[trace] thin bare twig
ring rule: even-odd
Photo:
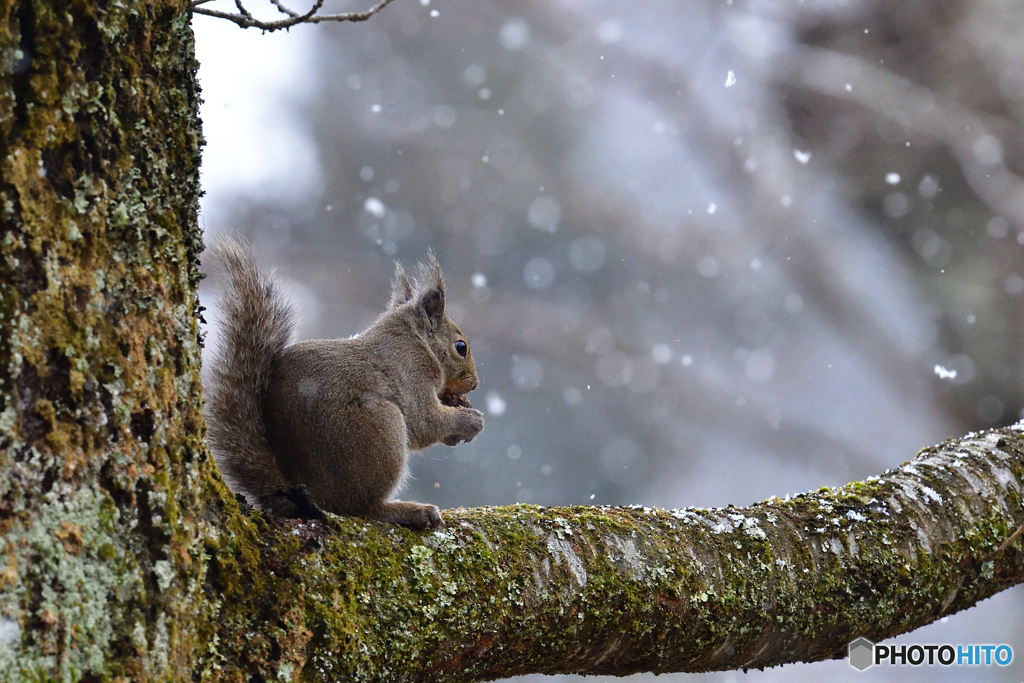
[[[358,22],[367,20],[392,2],[394,0],[381,0],[365,11],[333,14],[318,14],[325,0],[317,0],[311,9],[302,15],[282,5],[280,0],[269,0],[275,7],[289,18],[272,21],[257,20],[244,6],[241,0],[234,0],[239,13],[225,12],[206,8],[201,6],[211,0],[193,0],[193,13],[230,20],[241,28],[257,28],[268,32],[283,29],[302,23],[314,24],[327,21],[339,22],[343,21]]]
[[[254,20],[252,16],[243,5],[240,0],[235,0],[235,4],[239,11],[241,15],[250,20]]]
[[[1024,533],[1024,524],[1023,524],[1000,545],[996,552],[1001,552],[1005,550],[1010,544]]]
[[[299,16],[297,13],[281,4],[280,0],[270,0],[271,3],[282,13],[294,18]]]

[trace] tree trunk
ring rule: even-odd
[[[138,679],[184,677],[210,638],[204,629],[217,609],[206,594],[204,541],[213,532],[214,508],[223,495],[203,439],[196,287],[201,237],[196,222],[201,136],[189,6],[184,2],[52,2],[44,0],[1,0],[0,29],[3,81],[0,91],[0,209],[3,221],[0,272],[0,677],[75,680],[87,675]]]
[[[0,274],[0,680],[479,680],[527,672],[707,671],[841,657],[849,640],[861,635],[877,639],[908,631],[1024,580],[1022,541],[1008,542],[1024,520],[1024,436],[1013,430],[986,433],[925,450],[912,464],[868,481],[741,509],[663,511],[644,508],[490,508],[445,513],[449,526],[440,533],[414,532],[367,520],[330,518],[327,522],[270,521],[237,503],[225,488],[204,444],[199,374],[197,197],[200,136],[189,5],[178,2],[88,4],[4,0],[0,30],[2,148]]]

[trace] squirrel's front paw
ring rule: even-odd
[[[441,440],[448,446],[453,446],[462,441],[469,442],[483,429],[484,423],[483,413],[478,410],[469,408],[459,408],[457,412],[457,419],[454,432]]]

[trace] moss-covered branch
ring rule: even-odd
[[[209,588],[223,598],[217,638],[224,673],[286,677],[301,670],[304,680],[419,680],[474,681],[527,672],[624,674],[641,671],[704,671],[755,667],[842,657],[849,642],[861,634],[877,640],[909,631],[1024,581],[1024,542],[999,549],[1024,520],[1024,434],[1006,429],[946,442],[879,478],[743,508],[663,510],[640,507],[541,508],[532,505],[447,512],[448,527],[440,533],[418,533],[359,519],[267,524],[258,513],[249,513],[213,547]]]

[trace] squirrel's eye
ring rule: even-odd
[[[455,350],[461,357],[465,358],[467,354],[468,350],[468,346],[465,341],[459,340],[454,343]]]

